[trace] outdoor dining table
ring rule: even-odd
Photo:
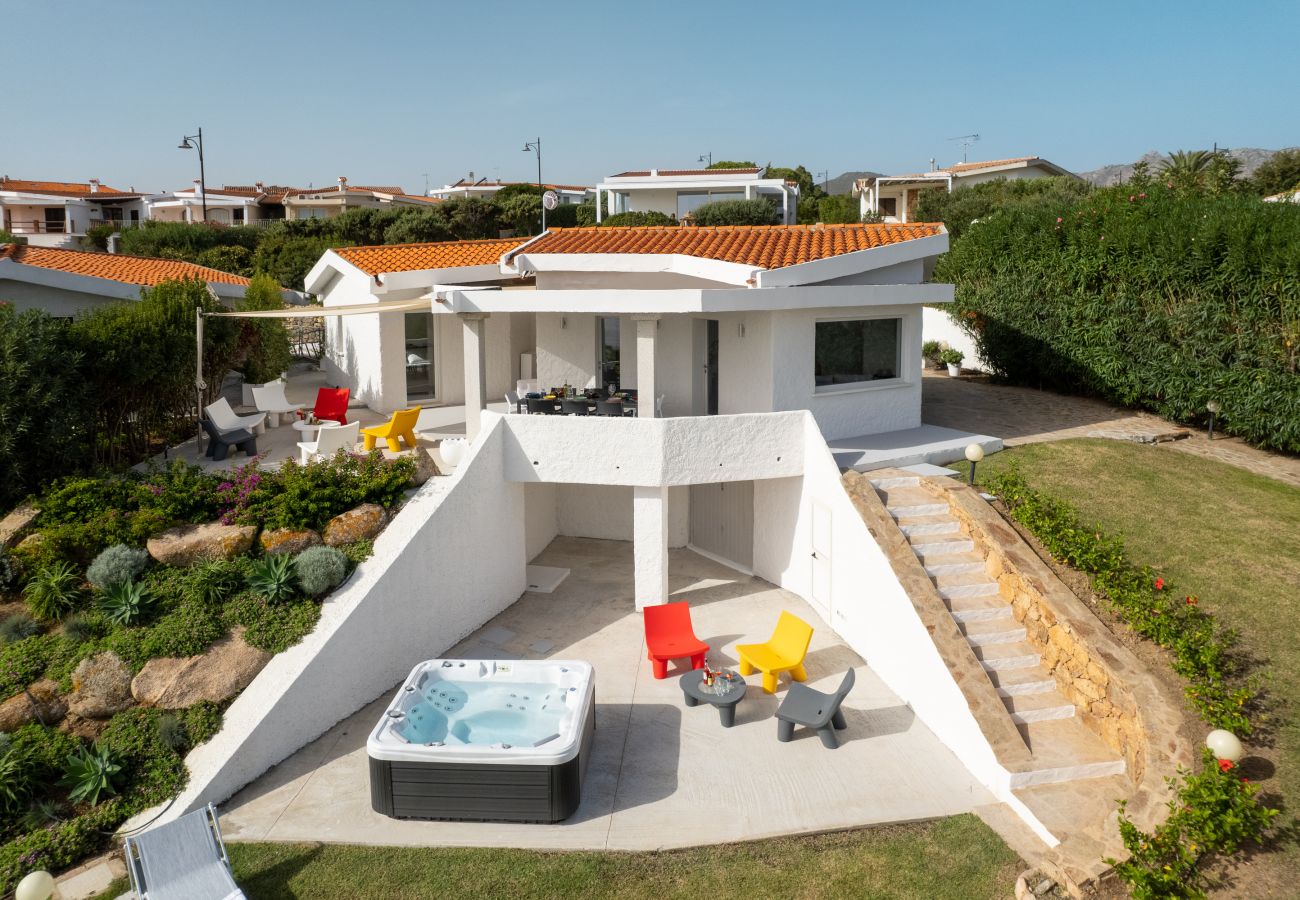
[[[556,409],[559,410],[564,400],[585,400],[590,411],[595,412],[597,400],[590,398],[563,398],[547,394],[540,399],[553,402]],[[637,415],[638,406],[635,400],[606,400],[612,402],[620,403],[623,407],[623,416]],[[521,398],[517,408],[522,413],[527,412],[528,398]],[[607,398],[599,398],[605,400]]]

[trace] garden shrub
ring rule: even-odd
[[[294,558],[294,566],[300,586],[305,594],[311,597],[318,597],[331,591],[341,583],[347,574],[349,562],[345,554],[339,550],[329,546],[314,546],[303,551]]]
[[[1212,616],[1200,607],[1195,597],[1182,597],[1149,567],[1131,563],[1121,541],[1081,521],[1073,508],[1030,487],[1017,469],[1013,468],[992,478],[986,487],[1004,503],[1012,517],[1032,532],[1055,558],[1088,575],[1092,588],[1107,600],[1121,619],[1137,633],[1172,652],[1174,670],[1189,682],[1184,692],[1209,724],[1245,736],[1252,730],[1245,709],[1252,693],[1234,683],[1241,671],[1231,652],[1236,633],[1217,628]]]
[[[40,678],[52,661],[57,658],[64,642],[60,635],[44,634],[29,637],[0,647],[0,699],[7,699]]]
[[[0,595],[16,590],[19,586],[21,571],[19,563],[11,553],[0,547]]]
[[[650,226],[677,226],[678,222],[675,217],[658,211],[634,211],[614,214],[605,217],[598,224],[603,227]]]
[[[74,644],[78,645],[104,637],[110,631],[110,625],[103,615],[92,611],[77,613],[65,619],[62,624],[62,632],[65,639]]]
[[[204,743],[220,731],[223,717],[221,707],[216,703],[209,701],[201,701],[183,711],[185,729],[189,739],[187,749]]]
[[[157,725],[158,739],[167,747],[175,752],[182,753],[189,742],[189,738],[183,719],[171,713],[165,713],[158,718]]]
[[[28,582],[24,591],[24,599],[35,618],[45,622],[57,621],[73,610],[82,600],[81,578],[73,565],[65,561],[59,561],[37,571]]]
[[[99,745],[91,748],[83,746],[69,756],[66,762],[64,775],[58,784],[69,789],[68,799],[74,803],[86,803],[92,806],[99,802],[101,795],[113,795],[117,793],[114,782],[122,767],[107,748]]]
[[[373,541],[365,540],[361,540],[343,545],[339,548],[348,559],[352,567],[359,565],[363,561],[373,555]]]
[[[367,454],[351,454],[341,451],[330,458],[313,460],[304,466],[291,459],[284,462],[269,489],[262,480],[247,491],[253,499],[233,514],[233,521],[262,524],[267,529],[289,528],[321,530],[334,517],[364,503],[375,503],[385,507],[391,506],[411,484],[414,473],[414,461],[407,457],[387,461],[378,450]],[[253,478],[245,476],[245,483]]]
[[[135,624],[147,610],[153,598],[146,584],[132,581],[125,581],[112,583],[101,597],[98,604],[99,610],[107,620],[113,624],[127,626]]]
[[[10,644],[32,636],[40,632],[40,625],[27,614],[22,612],[17,612],[5,618],[0,624],[0,645]]]
[[[180,596],[204,604],[219,604],[242,588],[247,574],[248,560],[216,560],[202,563],[180,572],[179,587]]]
[[[938,264],[935,279],[957,284],[953,316],[969,331],[995,375],[1008,382],[1095,396],[1126,406],[1145,408],[1178,422],[1204,423],[1207,401],[1218,400],[1222,428],[1266,448],[1300,453],[1300,206],[1235,194],[1212,196],[1157,185],[1120,186],[1053,203],[1011,205],[993,211],[964,232]]]
[[[116,544],[101,552],[87,570],[86,579],[96,588],[102,591],[106,591],[116,585],[132,582],[143,572],[150,559],[148,552],[141,548],[134,548],[121,544]]]
[[[75,739],[55,729],[36,724],[28,724],[20,727],[7,734],[8,747],[0,751],[0,836],[12,830],[27,799],[40,788],[56,779],[62,773],[65,760],[79,745]]]
[[[186,599],[182,601],[175,609],[160,617],[149,627],[136,630],[140,644],[137,653],[136,669],[149,659],[159,657],[187,657],[201,653],[224,635],[225,631],[218,612],[207,605]]]
[[[299,591],[294,570],[293,558],[286,555],[267,555],[256,561],[251,567],[245,583],[251,590],[271,605],[287,601],[297,596]]]
[[[769,225],[777,224],[780,218],[780,213],[777,207],[764,198],[715,201],[703,204],[694,211],[693,215],[696,225],[703,226]]]
[[[300,641],[314,630],[321,614],[321,604],[310,598],[295,600],[272,605],[251,592],[245,592],[228,603],[223,614],[228,624],[245,626],[244,640],[249,644],[274,654],[282,652]]]
[[[241,326],[244,332],[245,359],[241,368],[246,381],[256,385],[274,380],[287,370],[291,361],[288,331],[283,321],[271,318],[241,319]],[[279,309],[285,305],[280,286],[268,274],[260,273],[252,278],[237,306],[240,311]]]
[[[184,523],[199,523],[211,521],[221,513],[216,493],[220,478],[182,460],[173,460],[166,466],[152,466],[139,478],[142,490],[135,492],[133,497],[140,507],[156,510],[169,525]]]

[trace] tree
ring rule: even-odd
[[[388,226],[383,235],[382,243],[389,244],[451,241],[456,238],[449,226],[447,218],[438,208],[425,209],[421,208],[408,211]]]
[[[1093,190],[1088,183],[1069,175],[1050,178],[1022,179],[1013,180],[997,179],[972,186],[960,187],[951,192],[936,187],[923,191],[910,218],[914,221],[941,222],[946,225],[954,241],[958,240],[974,223],[1005,212],[1024,209],[1051,211],[1053,216],[1059,215]]]
[[[861,221],[859,201],[850,195],[835,195],[823,197],[818,200],[818,221],[827,224],[847,224]]]
[[[617,227],[624,226],[677,226],[678,222],[675,217],[658,211],[630,211],[605,217],[599,224],[603,226]]]
[[[779,214],[775,205],[762,197],[748,200],[728,200],[706,203],[697,208],[692,216],[698,226],[763,225],[776,224]]]
[[[1206,150],[1186,151],[1180,150],[1170,153],[1169,158],[1160,163],[1159,170],[1162,176],[1171,187],[1188,190],[1200,190],[1204,188],[1216,154]]]
[[[828,195],[815,182],[811,173],[802,165],[793,168],[772,166],[769,162],[764,178],[779,178],[797,183],[799,190],[799,198],[797,210],[797,223],[802,224],[811,224],[818,221],[819,213],[818,201]]]
[[[541,194],[535,191],[529,193],[517,192],[502,198],[498,197],[492,199],[499,210],[501,221],[508,227],[512,228],[517,235],[533,235],[540,232],[542,208]]]
[[[252,264],[253,252],[246,247],[238,245],[228,245],[209,248],[196,256],[195,262],[200,265],[226,272],[243,276],[248,276],[252,274]]]
[[[1248,180],[1248,186],[1251,191],[1261,196],[1270,196],[1300,187],[1300,148],[1291,148],[1280,151],[1259,166]]]
[[[297,237],[282,233],[273,233],[264,236],[253,256],[253,267],[255,271],[271,274],[282,286],[297,290],[303,290],[306,275],[326,250],[341,246],[348,246],[347,242],[323,236],[311,237]]]
[[[26,244],[27,240],[25,237],[12,234],[0,228],[0,244]]]
[[[731,169],[756,168],[757,164],[752,161],[727,161],[725,160],[712,163],[706,168],[711,169]]]
[[[241,341],[247,353],[241,365],[246,382],[260,384],[277,378],[288,369],[291,359],[288,333],[283,320],[271,318],[239,319],[242,331]],[[260,272],[252,278],[236,308],[241,311],[270,310],[284,308],[284,302],[280,286],[272,277]]]

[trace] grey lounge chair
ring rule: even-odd
[[[838,739],[833,730],[844,730],[848,725],[840,708],[843,700],[851,690],[855,681],[855,672],[851,667],[846,673],[838,689],[832,694],[823,693],[798,682],[791,683],[788,691],[776,713],[778,724],[778,740],[784,742],[792,740],[795,725],[816,729],[824,746],[830,749],[838,748]]]
[[[206,418],[202,420],[202,427],[209,437],[209,442],[205,455],[217,461],[226,460],[232,446],[243,452],[250,458],[258,454],[256,438],[252,432],[243,429],[221,433],[210,420]]]
[[[242,900],[245,896],[233,879],[221,835],[216,809],[210,804],[166,824],[125,840],[124,852],[133,892],[141,900]]]

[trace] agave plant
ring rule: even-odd
[[[95,746],[91,748],[83,747],[69,757],[65,765],[65,773],[59,784],[69,789],[69,800],[74,803],[86,802],[92,805],[98,804],[101,794],[112,795],[116,793],[112,778],[122,769],[120,765],[106,747]]]
[[[99,611],[110,621],[119,625],[130,625],[135,623],[147,609],[153,599],[145,584],[132,581],[114,582],[103,592],[98,604]]]
[[[278,554],[266,556],[254,563],[247,577],[248,587],[271,604],[281,603],[294,598],[298,594],[297,579],[292,557],[286,554]]]

